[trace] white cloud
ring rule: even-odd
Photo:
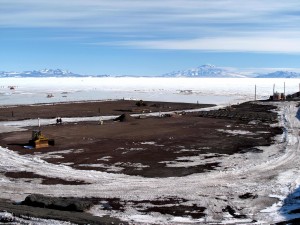
[[[119,43],[120,45],[140,48],[153,49],[183,50],[191,50],[214,51],[244,52],[261,52],[284,53],[300,53],[300,38],[287,38],[265,37],[253,36],[255,37],[228,37],[206,38],[199,39],[181,40],[172,40],[150,41],[143,41],[127,42]]]
[[[95,33],[99,34],[103,33],[120,34],[118,41],[110,44],[120,44],[140,48],[197,50],[214,51],[242,51],[265,52],[300,52],[299,48],[300,18],[297,11],[300,7],[300,0],[277,1],[271,0],[215,0],[211,1],[197,0],[104,0],[74,0],[70,1],[52,0],[0,0],[0,27],[19,28],[59,28],[72,29],[78,32]],[[293,36],[281,34],[291,33]],[[154,38],[144,39],[150,36]],[[125,36],[134,38],[124,38]]]
[[[281,11],[285,11],[294,10],[300,6],[300,2],[293,0],[288,0],[284,2],[276,2],[269,0],[254,0],[250,1],[222,0],[207,1],[191,0],[153,0],[151,1],[141,0],[81,0],[63,1],[53,0],[49,1],[31,0],[14,0],[8,1],[2,0],[0,19],[2,25],[27,27],[42,26],[60,26],[56,21],[61,21],[61,26],[67,26],[71,25],[81,27],[88,25],[96,26],[98,24],[105,24],[108,26],[117,27],[126,24],[129,26],[141,25],[148,26],[152,24],[159,26],[183,26],[189,24],[198,24],[210,25],[213,23],[219,23],[223,24],[230,23],[259,23],[272,22],[282,20],[276,16],[271,17],[275,13],[276,15]],[[272,21],[263,21],[268,18],[272,18]]]

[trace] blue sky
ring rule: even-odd
[[[250,68],[299,68],[300,58],[300,0],[277,1],[271,0],[99,0],[0,0],[0,71],[11,71],[36,70],[47,68],[54,68],[66,69],[76,73],[87,74],[138,75],[160,75],[171,71],[195,67],[208,63],[223,67]]]

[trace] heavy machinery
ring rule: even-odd
[[[40,118],[38,118],[38,130],[33,130],[32,133],[32,138],[33,139],[29,140],[29,145],[36,149],[39,148],[49,147],[49,145],[55,146],[54,145],[54,139],[49,139],[42,135],[42,133],[40,129],[41,125],[40,120]]]
[[[35,130],[33,131],[32,132],[32,138],[29,142],[29,144],[35,148],[40,148],[49,147],[49,145],[55,146],[54,145],[54,141],[53,139],[49,139],[42,135],[41,131],[39,130]]]

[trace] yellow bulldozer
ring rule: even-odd
[[[35,130],[33,131],[32,132],[32,138],[29,142],[29,144],[35,148],[40,148],[49,147],[49,145],[55,146],[54,145],[54,141],[53,139],[49,139],[44,136],[43,135],[40,130]]]

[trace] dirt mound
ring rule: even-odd
[[[113,120],[115,121],[124,122],[128,122],[133,121],[136,119],[134,118],[128,114],[124,113],[126,114],[123,114]]]
[[[93,206],[93,202],[74,198],[66,198],[50,197],[39,194],[31,194],[30,196],[29,194],[21,204],[30,206],[37,207],[52,209],[67,211],[71,211],[82,212],[88,209]]]

